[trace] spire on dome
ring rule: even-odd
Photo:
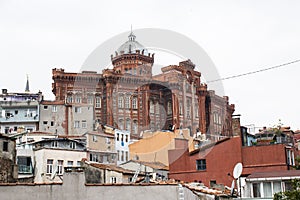
[[[29,93],[30,92],[29,85],[29,78],[27,73],[27,80],[25,90],[25,92]]]
[[[136,36],[134,35],[132,29],[132,24],[131,27],[131,32],[129,36],[128,35],[129,41],[135,41]]]

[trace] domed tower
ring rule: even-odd
[[[136,76],[142,76],[146,78],[151,78],[152,76],[152,68],[154,61],[154,54],[150,54],[146,48],[137,41],[136,42],[136,37],[133,33],[132,30],[130,34],[128,37],[128,41],[127,41],[119,47],[115,53],[115,55],[111,55],[111,60],[114,67],[114,71],[117,73],[124,74],[130,74]]]

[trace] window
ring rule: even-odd
[[[121,151],[121,161],[124,161],[124,151]]]
[[[191,112],[190,114],[191,110],[190,105],[190,100],[187,100],[186,113],[187,120],[188,119],[192,118],[191,117]]]
[[[138,132],[137,120],[134,120],[133,123],[133,134],[137,134]]]
[[[87,99],[87,103],[89,104],[93,104],[93,97],[92,96],[88,96]]]
[[[172,106],[171,101],[168,101],[167,106],[167,114],[172,114]]]
[[[125,135],[125,142],[128,142],[128,135]]]
[[[96,103],[95,107],[97,108],[101,108],[101,98],[100,97],[96,97]]]
[[[74,142],[70,142],[70,147],[71,149],[75,149],[76,147],[76,143]]]
[[[86,120],[82,120],[82,128],[87,128],[87,121]]]
[[[54,105],[52,107],[52,112],[57,112],[57,107],[58,106]]]
[[[271,182],[264,182],[263,185],[264,197],[272,197],[272,195]]]
[[[179,114],[182,115],[183,114],[182,103],[181,101],[179,104]]]
[[[117,161],[120,161],[120,152],[121,151],[117,150]]]
[[[121,134],[117,133],[117,141],[119,141],[119,135]]]
[[[80,167],[81,165],[81,161],[77,161],[77,167]]]
[[[111,144],[110,138],[106,138],[106,144]]]
[[[47,125],[48,121],[43,121],[43,124],[46,125]]]
[[[17,160],[18,168],[18,172],[23,174],[26,173],[32,173],[31,161],[31,157],[18,157]]]
[[[8,142],[7,141],[3,141],[3,150],[4,152],[8,152]]]
[[[51,147],[58,147],[58,141],[52,141],[51,143]]]
[[[123,119],[119,119],[119,124],[118,122],[119,129],[123,130],[124,128],[124,123]]]
[[[90,161],[95,162],[99,162],[99,158],[97,154],[93,153],[91,153],[90,156]]]
[[[53,170],[53,159],[47,159],[47,164],[46,173],[48,174],[52,174]]]
[[[80,128],[80,121],[74,121],[74,128]]]
[[[287,157],[287,164],[293,166],[295,165],[294,154],[294,153],[291,149],[287,149],[287,153],[286,151]]]
[[[18,113],[18,110],[15,110],[15,115],[19,114]]]
[[[130,128],[130,122],[131,124],[129,117],[126,121],[126,130],[129,131],[130,131],[131,126]]]
[[[44,105],[44,110],[47,110],[48,108],[48,106]]]
[[[199,170],[206,170],[206,160],[204,159],[199,159],[201,160],[196,160],[196,169]]]
[[[81,107],[76,107],[74,108],[75,112],[76,113],[81,113]]]
[[[54,121],[51,121],[51,126],[54,126]]]
[[[154,105],[153,101],[150,101],[150,113],[153,114],[154,114]]]
[[[253,197],[261,197],[260,187],[260,183],[252,183],[253,195]]]
[[[133,97],[132,102],[132,109],[137,109],[137,97]]]
[[[57,163],[57,173],[58,175],[62,175],[63,173],[63,160],[58,160]]]
[[[125,153],[125,161],[128,161],[129,157],[128,152],[127,150]]]
[[[80,96],[76,96],[76,103],[81,103],[81,97]]]
[[[110,183],[116,183],[116,179],[117,181],[116,177],[110,177]]]
[[[67,103],[72,103],[73,101],[73,97],[72,96],[68,96],[67,99]]]
[[[73,161],[67,161],[67,165],[68,167],[72,167],[73,165]]]
[[[119,96],[118,101],[118,108],[123,108],[123,96]]]
[[[128,109],[130,104],[129,105],[130,99],[130,97],[129,96],[125,96],[125,108]]]
[[[160,111],[160,106],[158,102],[155,104],[155,111],[156,115],[159,115]]]

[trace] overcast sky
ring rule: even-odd
[[[24,1],[0,0],[0,63],[1,67],[0,80],[0,88],[6,88],[11,92],[24,92],[27,73],[29,75],[31,92],[42,91],[47,99],[54,99],[51,89],[52,77],[51,68],[63,68],[67,71],[78,72],[85,60],[92,51],[103,42],[118,34],[129,31],[132,23],[133,29],[150,28],[158,28],[171,30],[182,34],[193,40],[202,47],[213,61],[219,72],[221,77],[229,76],[257,70],[300,59],[300,22],[300,1],[252,1],[164,1],[155,0],[147,1],[93,1],[63,1],[59,0],[39,1],[28,0]],[[281,118],[282,123],[295,129],[300,129],[299,115],[300,111],[298,81],[300,70],[300,62],[282,68],[233,79],[223,81],[225,93],[236,107],[235,114],[241,114],[241,121],[243,125],[255,124],[256,127],[276,125]],[[171,59],[169,64],[176,64]]]

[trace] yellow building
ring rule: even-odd
[[[184,129],[180,130],[175,130],[175,132],[168,131],[166,132],[162,131],[158,131],[153,133],[143,133],[143,139],[129,145],[130,159],[143,161],[150,162],[160,162],[167,166],[169,165],[168,154],[168,150],[181,148],[188,148],[183,145],[186,144],[186,140],[192,141],[189,129]]]

